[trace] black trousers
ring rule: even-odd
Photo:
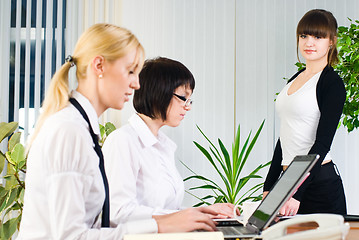
[[[303,195],[298,212],[298,214],[319,213],[332,213],[344,215],[347,214],[346,201],[344,190],[341,178],[338,170],[336,166],[333,162],[329,162],[329,163],[322,165],[320,170],[312,180]]]

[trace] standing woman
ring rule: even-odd
[[[122,239],[123,234],[143,232],[190,231],[197,228],[212,230],[215,226],[208,216],[200,211],[194,212],[186,212],[176,215],[169,215],[155,220],[150,218],[144,219],[139,223],[127,223],[114,228],[109,228],[109,190],[105,172],[102,153],[98,143],[99,130],[98,117],[109,107],[121,109],[135,89],[139,88],[138,75],[143,65],[144,53],[143,48],[135,36],[127,30],[110,24],[95,24],[82,34],[76,45],[73,55],[68,57],[65,64],[56,72],[52,80],[43,104],[43,112],[38,121],[29,151],[27,161],[26,187],[23,212],[19,235],[19,239]],[[68,71],[75,65],[78,84],[77,90],[70,93],[68,83]],[[186,225],[173,227],[170,223],[189,215],[194,216]]]
[[[136,219],[139,214],[158,215],[176,212],[181,209],[184,192],[184,184],[175,164],[175,156],[176,144],[160,130],[163,126],[178,127],[192,106],[191,96],[195,86],[195,80],[191,72],[182,63],[168,58],[161,57],[146,61],[140,73],[139,78],[141,88],[135,91],[133,102],[136,113],[129,119],[129,123],[110,134],[103,145],[103,149],[106,160],[105,168],[108,174],[111,191],[111,220],[114,224],[124,220]],[[216,211],[218,217],[233,217],[233,205],[224,203],[204,207]]]
[[[287,167],[296,155],[319,154],[320,158],[311,171],[310,175],[293,196],[279,212],[284,215],[290,215],[310,213],[327,213],[346,214],[346,201],[342,181],[337,168],[332,159],[330,148],[339,122],[346,96],[345,88],[342,80],[332,67],[338,60],[337,56],[338,52],[336,47],[337,39],[337,23],[332,13],[325,10],[315,9],[306,13],[299,22],[297,28],[297,48],[305,60],[306,68],[295,74],[280,93],[276,101],[276,109],[280,118],[280,137],[277,143],[270,168],[264,184],[264,196],[268,193],[280,175]]]

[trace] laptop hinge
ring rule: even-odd
[[[246,225],[246,228],[252,232],[256,234],[259,234],[260,232],[260,231],[256,226],[251,223],[248,222]]]

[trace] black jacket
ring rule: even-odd
[[[314,177],[319,170],[322,162],[324,158],[330,149],[342,112],[346,96],[346,91],[342,80],[332,67],[326,66],[323,70],[318,81],[316,88],[316,95],[320,113],[320,117],[316,133],[316,139],[308,154],[319,154],[320,158],[311,171],[310,175],[297,191],[293,197],[299,201],[301,200],[303,193],[310,183],[312,178]],[[277,180],[282,172],[282,168],[281,164],[282,160],[282,151],[280,141],[280,139],[278,139],[274,152],[271,165],[264,184],[264,191],[269,191]],[[295,79],[304,69],[295,74],[288,82],[288,83]]]

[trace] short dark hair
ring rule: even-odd
[[[299,38],[302,34],[321,37],[325,38],[328,37],[333,43],[333,44],[329,51],[328,58],[328,65],[332,66],[338,62],[338,53],[336,45],[337,41],[337,30],[338,26],[335,18],[331,12],[321,9],[314,9],[307,12],[302,18],[299,22],[297,28],[297,57],[298,55],[298,46]]]
[[[181,86],[189,87],[193,91],[195,87],[195,81],[193,76],[186,66],[179,62],[178,61],[162,57],[158,57],[158,58],[146,60],[142,69],[139,75],[140,89],[135,91],[134,95],[133,104],[136,111],[153,119],[160,118],[166,121],[167,114],[167,110],[173,96],[174,91]]]

